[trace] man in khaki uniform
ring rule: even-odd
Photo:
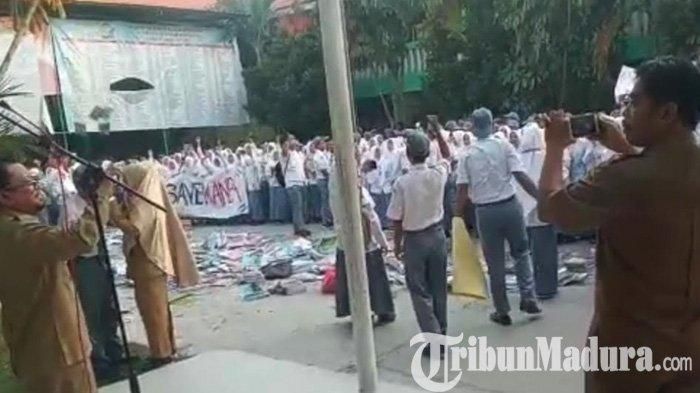
[[[561,111],[550,114],[546,129],[547,151],[540,183],[540,217],[564,230],[598,229],[597,270],[595,297],[595,314],[589,335],[598,337],[599,347],[649,347],[653,352],[653,365],[663,365],[665,357],[691,357],[695,368],[700,367],[700,150],[691,134],[697,123],[700,106],[700,71],[690,62],[669,57],[649,61],[638,69],[638,80],[624,114],[624,136],[614,119],[601,116],[601,142],[622,156],[598,168],[581,181],[564,186],[562,176],[562,152],[572,140],[568,116]],[[592,372],[587,374],[585,391],[595,393],[680,393],[700,391],[700,374],[696,371],[636,371],[636,359],[630,360],[630,372]]]
[[[89,360],[90,341],[82,311],[78,303],[74,285],[66,261],[88,251],[96,245],[99,236],[92,208],[87,208],[83,216],[71,230],[64,230],[39,224],[38,215],[44,206],[44,198],[24,166],[16,163],[0,161],[0,248],[2,255],[0,262],[0,301],[2,308],[3,334],[10,351],[12,368],[20,381],[30,393],[96,393],[95,381]],[[111,187],[104,183],[98,192],[101,213],[107,213]]]
[[[125,233],[124,249],[127,263],[127,276],[134,280],[135,298],[146,332],[153,366],[159,366],[171,361],[176,351],[173,329],[173,324],[168,301],[168,279],[172,276],[180,287],[187,287],[195,285],[199,282],[199,275],[182,225],[169,199],[157,166],[147,162],[125,166],[119,170],[125,183],[150,199],[164,206],[167,212],[163,212],[138,199],[126,198],[111,208],[111,222]]]

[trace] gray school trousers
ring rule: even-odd
[[[304,211],[305,206],[304,201],[304,191],[303,187],[299,186],[294,186],[286,188],[289,202],[291,208],[294,231],[297,232],[303,229],[305,224]]]
[[[424,230],[415,232],[406,232],[404,242],[404,259],[407,284],[419,326],[422,332],[427,333],[445,334],[447,327],[447,241],[441,221]]]
[[[505,277],[505,241],[508,242],[511,255],[515,262],[517,280],[521,297],[521,301],[534,299],[532,265],[522,206],[516,197],[499,202],[485,205],[477,205],[476,210],[477,225],[484,255],[489,271],[491,295],[497,312],[504,314],[510,312],[510,305],[507,297]]]

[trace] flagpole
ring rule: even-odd
[[[360,189],[358,183],[358,174],[354,143],[355,119],[353,105],[345,26],[344,12],[342,0],[318,0],[328,98],[334,144],[336,149],[336,168],[340,193],[343,197],[341,216],[335,218],[342,220],[342,226],[346,229],[343,241],[348,273],[354,338],[360,393],[376,393],[378,383],[373,330],[371,315],[360,206]]]

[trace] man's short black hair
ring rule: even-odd
[[[16,163],[11,161],[7,160],[0,159],[0,190],[7,188],[10,184],[10,178],[9,167]]]
[[[664,56],[646,62],[637,69],[637,77],[642,86],[645,93],[660,104],[673,103],[678,106],[678,113],[683,124],[693,129],[697,126],[700,109],[700,69],[689,61],[673,56]]]

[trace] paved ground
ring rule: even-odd
[[[188,352],[195,353],[223,350],[233,350],[336,372],[352,374],[355,369],[354,349],[350,321],[334,319],[333,297],[321,295],[318,286],[312,286],[307,293],[290,297],[276,296],[248,303],[240,302],[237,287],[206,288],[195,292],[193,296],[178,302],[173,307],[178,341]],[[579,346],[583,343],[592,309],[592,286],[562,288],[558,298],[543,304],[545,312],[541,318],[532,319],[514,312],[514,326],[505,328],[488,322],[489,305],[463,304],[460,299],[451,297],[449,304],[449,335],[486,336],[490,345],[534,345],[537,336],[564,336],[564,344]],[[418,332],[408,295],[403,289],[395,294],[399,318],[394,324],[374,329],[381,381],[415,387],[410,371],[410,366],[414,351],[408,344],[411,337]],[[579,392],[583,390],[582,374],[550,373],[487,373],[473,372],[463,374],[459,385],[454,391],[474,393]],[[126,317],[129,337],[133,342],[145,344],[145,336],[133,304],[133,293],[126,288],[121,290],[125,308],[132,310]],[[229,364],[231,373],[244,373],[247,366],[239,361]],[[245,384],[240,391],[255,391],[251,385]],[[265,227],[266,231],[287,230],[282,227]],[[512,303],[517,310],[518,298],[513,296]],[[275,378],[275,372],[270,369],[269,376]]]
[[[307,366],[292,362],[277,360],[241,351],[211,351],[173,365],[168,366],[142,376],[140,380],[141,391],[152,393],[220,393],[253,392],[314,393],[352,393],[357,391],[356,377],[349,373],[334,372],[317,367]],[[418,389],[410,386],[380,382],[378,390],[383,393],[420,393]],[[101,393],[130,393],[129,385],[125,382],[101,389]]]

